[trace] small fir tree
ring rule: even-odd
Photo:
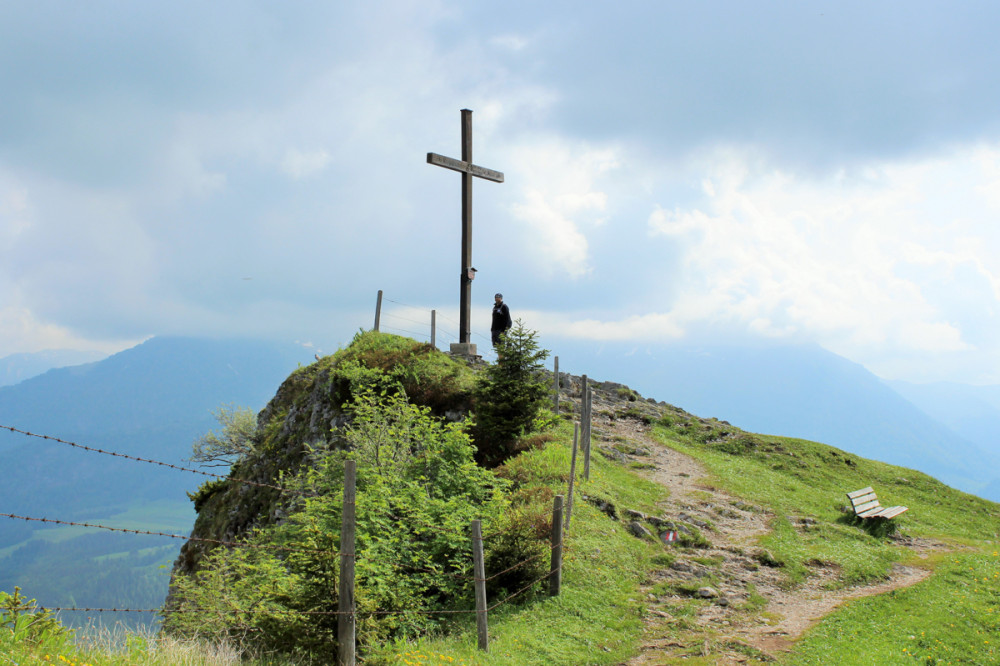
[[[535,331],[527,329],[520,318],[500,339],[496,347],[498,358],[496,363],[488,366],[480,375],[475,393],[475,438],[480,463],[490,466],[498,465],[516,453],[518,440],[532,431],[541,411],[547,403],[550,389],[544,374],[543,362],[550,352],[539,347]]]

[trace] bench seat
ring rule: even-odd
[[[859,490],[847,493],[847,496],[851,503],[856,516],[863,518],[875,518],[890,519],[903,513],[908,510],[908,507],[901,506],[885,507],[881,506],[876,494],[872,487],[867,487]]]

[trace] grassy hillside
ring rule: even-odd
[[[919,472],[867,460],[819,443],[749,434],[715,420],[700,419],[668,405],[646,402],[625,387],[599,386],[590,480],[584,480],[579,460],[571,525],[566,533],[561,595],[551,598],[543,581],[522,589],[506,589],[489,600],[490,652],[478,651],[474,613],[458,612],[429,634],[406,632],[391,642],[363,646],[366,664],[728,664],[737,656],[747,663],[824,664],[996,663],[1000,657],[994,639],[1000,632],[1000,506],[952,489]],[[887,580],[900,564],[929,570],[930,577],[915,586],[846,603],[785,649],[767,652],[731,635],[730,628],[776,620],[754,577],[765,573],[791,592],[822,577],[824,589],[832,595],[858,585]],[[568,493],[573,416],[565,412],[545,434],[531,439],[527,450],[498,468],[497,475],[512,491],[511,510],[536,527],[541,540],[550,528],[553,495]],[[32,636],[7,614],[0,622],[14,631],[0,631],[0,653],[19,663],[45,663],[62,656],[79,664],[180,663],[147,638],[123,639],[117,652],[105,646],[81,649],[47,636]],[[707,472],[690,498],[671,497],[668,488],[648,478],[655,464],[649,446],[662,446],[695,458]],[[843,511],[846,491],[874,485],[884,503],[908,505],[894,535],[859,523]],[[720,548],[722,523],[729,514],[754,515],[765,527],[756,543]],[[665,546],[655,538],[632,535],[627,510],[668,521],[683,535],[680,545]],[[740,563],[741,593],[732,595],[726,607],[697,594],[698,587],[730,585],[734,563]],[[698,520],[676,509],[686,502],[716,513],[718,521]],[[234,663],[232,655],[208,655],[204,647],[191,664]],[[563,392],[563,408],[576,407],[580,388],[570,380]],[[701,620],[708,611],[725,613],[725,624],[707,624]],[[681,563],[698,574],[689,580],[676,577]],[[471,600],[456,600],[455,609],[472,609]],[[619,434],[642,431],[643,442]],[[642,651],[655,637],[660,648]]]

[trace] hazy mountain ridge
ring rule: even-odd
[[[12,354],[0,359],[0,387],[14,385],[53,369],[96,362],[107,357],[105,353],[94,351],[58,350],[46,350],[40,352]]]
[[[588,368],[592,376],[619,377],[636,390],[705,417],[718,417],[748,431],[807,439],[835,446],[862,456],[923,471],[955,487],[999,501],[1000,453],[958,434],[937,419],[933,418],[862,366],[814,345],[667,345],[640,347],[605,343],[596,354],[572,344],[560,349],[561,367]]]
[[[960,435],[989,451],[1000,454],[1000,385],[975,386],[944,382],[921,384],[889,380],[888,385],[927,414]]]
[[[298,364],[310,361],[313,354],[302,347],[244,340],[215,341],[180,338],[155,338],[96,363],[52,370],[0,390],[0,424],[88,446],[183,465],[194,439],[217,426],[211,411],[229,402],[259,410],[276,387]],[[185,492],[195,489],[204,477],[80,450],[58,443],[3,430],[0,434],[0,465],[32,483],[9,483],[0,489],[0,511],[22,515],[109,524],[146,530],[188,533],[195,515]],[[70,539],[50,542],[59,529],[0,518],[0,590],[29,582],[34,596],[47,605],[123,606],[131,603],[148,608],[152,589],[162,601],[167,581],[157,567],[173,560],[180,544],[160,538],[155,563],[150,564],[148,554],[138,553],[142,541],[99,539],[109,550],[93,553],[94,530],[79,530]],[[129,590],[126,598],[108,605],[106,589]],[[54,567],[77,573],[57,579],[43,574]],[[103,564],[104,556],[117,554],[115,561]]]

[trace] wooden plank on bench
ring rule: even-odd
[[[848,498],[853,500],[858,497],[863,495],[870,494],[874,494],[874,490],[871,486],[856,491],[847,493]]]
[[[884,509],[877,515],[883,518],[890,519],[908,510],[908,507],[900,506],[896,506]]]
[[[861,515],[866,513],[875,512],[882,510],[881,506],[877,499],[875,501],[867,502],[867,503],[855,506],[854,509],[856,514]]]
[[[865,495],[852,499],[851,498],[852,505],[856,507],[861,505],[866,504],[873,502],[878,502],[877,496],[873,493]]]

